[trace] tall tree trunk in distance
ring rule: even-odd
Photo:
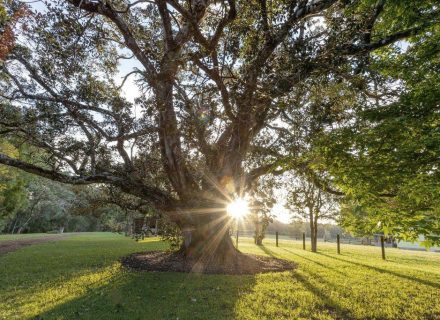
[[[14,221],[13,225],[11,221],[11,226],[9,231],[10,231],[11,234],[15,234],[14,233],[18,220],[18,218],[16,217],[15,216]]]
[[[309,209],[309,218],[311,237],[311,251],[313,252],[317,252],[317,223],[316,214],[314,211],[314,210],[313,206],[310,205],[308,209]]]
[[[318,237],[317,236],[318,230],[317,217],[315,213],[314,231],[314,244],[312,246],[312,252],[317,252],[317,239]]]
[[[255,240],[255,244],[261,246],[262,244],[263,237],[262,235],[261,224],[259,220],[258,221],[258,216],[257,216],[255,224],[255,235],[254,233]]]

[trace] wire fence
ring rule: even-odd
[[[369,246],[381,246],[380,237],[382,235],[376,235],[372,237],[367,238],[357,237],[353,237],[349,235],[342,234],[338,236],[340,244],[364,245]],[[303,233],[299,233],[290,235],[286,234],[278,233],[278,240],[290,240],[303,241]],[[317,241],[322,242],[337,243],[337,234],[327,234],[323,237],[318,237]],[[238,233],[239,239],[240,237],[249,238],[254,238],[254,230],[239,230]],[[268,232],[264,235],[266,239],[276,239],[276,232]],[[386,247],[395,247],[396,243],[391,240],[386,239],[384,245]],[[306,242],[310,243],[311,238],[307,233],[305,238]]]

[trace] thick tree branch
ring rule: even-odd
[[[218,66],[212,69],[209,68],[205,65],[199,60],[195,58],[194,57],[193,61],[196,65],[208,75],[210,79],[214,81],[221,94],[222,102],[225,109],[226,114],[229,118],[229,119],[233,120],[235,119],[235,115],[233,114],[232,107],[230,102],[230,98],[229,93],[219,73]]]
[[[134,35],[131,31],[128,25],[120,15],[119,13],[115,11],[107,1],[103,2],[99,1],[97,2],[93,2],[89,0],[66,0],[71,4],[80,9],[85,10],[89,12],[96,13],[104,16],[110,19],[117,27],[123,36],[125,45],[130,49],[139,61],[143,65],[147,72],[150,84],[154,83],[157,75],[156,69],[139,45]]]
[[[372,43],[367,43],[359,45],[355,45],[348,48],[348,54],[354,54],[364,52],[373,51],[380,48],[387,46],[398,41],[409,37],[415,35],[424,30],[424,27],[418,26],[405,30],[383,37],[383,38]]]
[[[297,1],[292,1],[288,14],[287,20],[275,34],[269,36],[251,64],[246,67],[246,75],[245,79],[246,85],[245,97],[252,95],[256,87],[258,77],[262,71],[262,67],[267,60],[278,46],[286,37],[297,22],[305,18],[309,15],[328,9],[332,5],[338,1],[336,0],[321,0],[319,1],[313,1],[309,3],[306,1],[301,1],[296,7]]]
[[[55,181],[67,184],[80,185],[85,185],[97,183],[102,183],[111,184],[120,188],[125,192],[141,198],[151,203],[156,208],[160,210],[165,210],[175,207],[176,200],[166,193],[157,188],[146,186],[126,178],[119,177],[106,172],[86,176],[76,175],[70,175],[47,169],[15,159],[11,158],[4,154],[0,154],[0,164],[5,165]]]
[[[38,166],[15,159],[11,158],[6,155],[0,153],[0,164],[1,164],[17,168],[24,171],[52,180],[68,184],[83,185],[95,183],[115,183],[121,179],[106,173],[87,176],[71,176],[64,174],[51,170],[45,169]]]

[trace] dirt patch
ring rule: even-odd
[[[9,240],[0,241],[0,255],[10,252],[15,251],[23,247],[35,244],[59,240],[68,236],[69,235],[64,235],[58,234],[60,235],[50,235],[43,237],[31,239]]]
[[[202,264],[199,260],[194,260],[186,259],[182,254],[176,253],[170,253],[162,251],[147,251],[149,252],[135,253],[121,259],[122,264],[128,268],[141,271],[159,271],[180,272],[191,273],[189,272],[212,274],[233,274],[238,275],[264,273],[267,272],[279,272],[293,269],[297,266],[293,262],[270,257],[261,256],[239,253],[224,263],[207,263]]]

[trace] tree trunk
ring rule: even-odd
[[[317,252],[317,224],[315,221],[314,228],[314,234],[312,248],[312,252]]]
[[[314,211],[312,206],[309,206],[309,221],[310,225],[311,241],[311,251],[313,252],[317,252],[317,220],[315,216]]]
[[[224,265],[233,264],[240,252],[234,246],[229,232],[231,220],[226,214],[218,215],[213,215],[207,214],[202,217],[198,216],[191,217],[192,223],[188,223],[181,225],[182,234],[183,238],[183,242],[179,252],[185,256],[187,260],[197,261],[196,267],[201,271],[213,265]]]
[[[313,252],[317,252],[317,234],[314,226],[312,227],[311,228],[311,251]]]
[[[186,169],[182,159],[180,139],[178,132],[176,116],[174,108],[173,95],[173,88],[174,76],[172,70],[168,70],[167,79],[159,83],[155,90],[159,113],[158,122],[161,129],[159,132],[160,146],[165,169],[169,179],[175,190],[180,196],[184,196],[189,188],[188,178]],[[173,69],[177,68],[177,65],[170,68]]]
[[[15,229],[18,221],[18,218],[16,218],[15,217],[14,222],[13,226],[11,222],[12,227],[10,229],[10,233],[13,234],[14,234]]]
[[[255,225],[255,236],[254,234],[255,240],[255,244],[261,246],[263,241],[262,232],[261,228],[260,223],[258,220],[258,215],[257,218]]]

